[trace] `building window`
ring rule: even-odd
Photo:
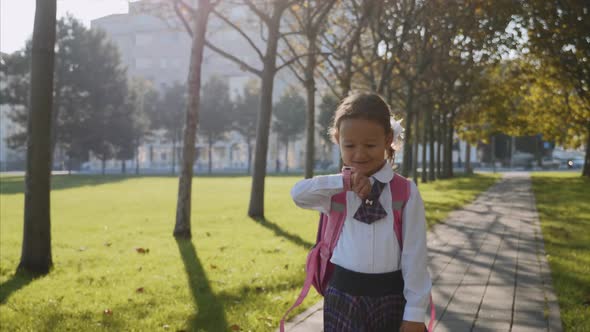
[[[136,42],[136,46],[145,46],[151,44],[152,40],[152,35],[148,34],[137,34],[135,40]]]
[[[136,68],[139,69],[146,69],[152,66],[152,60],[148,58],[137,58],[136,61]]]

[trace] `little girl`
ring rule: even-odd
[[[401,135],[401,126],[394,121],[390,122],[391,110],[382,98],[375,94],[355,93],[345,98],[338,107],[331,130],[332,139],[339,145],[344,165],[352,169],[350,189],[346,194],[346,219],[331,259],[335,268],[324,296],[324,332],[366,331],[425,332],[424,317],[430,294],[431,282],[427,268],[426,226],[423,202],[415,184],[411,183],[410,195],[403,212],[403,248],[401,252],[394,231],[391,192],[388,185],[395,175],[392,169],[395,148]],[[316,177],[300,181],[292,188],[291,194],[295,203],[300,207],[329,213],[332,196],[344,190],[343,176],[339,174]],[[381,204],[378,212],[368,215],[360,210],[362,204]],[[368,198],[379,198],[377,203]],[[400,127],[397,133],[392,126]]]

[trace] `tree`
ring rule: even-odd
[[[155,108],[157,101],[157,92],[154,90],[146,90],[136,81],[132,81],[128,88],[128,92],[124,104],[117,113],[112,124],[111,131],[115,147],[117,148],[116,157],[121,161],[122,173],[126,174],[126,161],[137,155],[137,151],[143,139],[147,135],[150,124],[148,115],[149,111],[148,108]],[[136,159],[136,172],[138,172],[138,165]]]
[[[325,0],[307,1],[304,6],[291,6],[290,12],[296,24],[290,25],[293,32],[302,32],[306,39],[307,45],[296,39],[294,43],[289,41],[289,37],[283,35],[283,39],[295,60],[291,67],[295,75],[305,87],[307,95],[306,140],[305,167],[304,173],[305,178],[311,178],[313,174],[315,155],[315,103],[316,83],[315,78],[318,61],[318,51],[320,48],[318,44],[319,35],[325,30],[326,24],[326,17],[336,2],[335,0]],[[305,48],[308,52],[305,65],[298,59],[297,48]],[[296,33],[291,37],[296,37],[300,35]],[[298,73],[303,72],[303,77]]]
[[[553,72],[565,86],[570,86],[576,90],[575,94],[582,100],[582,108],[590,111],[590,89],[588,77],[590,77],[590,46],[588,39],[590,28],[590,4],[586,1],[581,0],[559,1],[522,0],[521,3],[525,9],[524,24],[528,29],[528,46],[531,52],[545,66],[559,69]],[[577,133],[586,137],[586,156],[582,175],[590,178],[590,117],[586,116],[585,119],[581,120],[584,133]]]
[[[208,0],[199,0],[197,9],[188,6],[183,0],[174,0],[174,7],[178,16],[182,21],[187,31],[192,37],[192,45],[188,81],[188,99],[186,111],[186,115],[183,144],[183,157],[179,185],[176,215],[176,222],[173,234],[176,238],[191,238],[191,201],[193,168],[195,151],[196,133],[198,124],[201,84],[201,78],[203,55],[208,18],[217,2],[213,3]],[[192,28],[188,23],[187,19],[185,15],[189,16],[193,23]]]
[[[260,90],[258,84],[253,80],[246,83],[241,94],[237,98],[234,109],[233,120],[233,129],[240,133],[246,141],[248,152],[248,174],[251,174],[252,154],[252,147],[256,134],[257,117],[260,103]]]
[[[94,114],[105,109],[113,109],[121,107],[124,103],[127,91],[125,70],[121,66],[118,51],[114,45],[108,42],[104,33],[88,29],[79,21],[70,15],[57,21],[55,62],[54,71],[54,88],[51,149],[53,154],[55,146],[60,146],[69,155],[68,168],[71,168],[74,161],[79,162],[87,159],[91,147],[96,147],[107,141],[106,132],[88,135],[96,126],[109,127],[105,114]],[[24,128],[27,120],[28,103],[26,99],[30,80],[27,73],[32,54],[30,41],[24,49],[7,57],[11,69],[4,71],[11,77],[3,93],[8,104],[18,105],[10,115],[11,119]],[[13,147],[22,147],[25,143],[27,133],[21,132],[9,138],[8,143]],[[92,143],[92,138],[100,141]]]
[[[358,53],[359,42],[363,33],[376,13],[383,9],[383,1],[361,0],[353,0],[351,1],[341,1],[333,10],[333,15],[328,16],[328,29],[322,36],[321,44],[323,49],[327,51],[323,54],[327,64],[326,70],[327,74],[322,76],[325,82],[335,94],[341,99],[347,96],[352,88],[352,81],[354,74],[360,70],[355,57]],[[337,83],[338,87],[334,86],[333,82]]]
[[[332,125],[335,113],[338,106],[338,99],[334,96],[329,94],[325,94],[322,98],[319,108],[320,109],[317,126],[317,129],[322,140],[324,144],[324,146],[331,147],[333,143],[329,131]]]
[[[203,87],[201,103],[200,108],[201,108],[200,115],[201,119],[199,128],[204,136],[207,138],[208,148],[208,173],[210,174],[212,170],[212,149],[213,143],[221,139],[232,126],[231,115],[233,108],[233,104],[230,98],[229,91],[229,87],[226,81],[217,76],[213,76],[209,80]]]
[[[133,131],[133,118],[124,114],[130,110],[125,106],[129,94],[125,68],[120,63],[118,49],[111,43],[104,43],[105,37],[104,33],[91,31],[83,48],[88,60],[86,67],[80,69],[83,74],[82,84],[88,87],[89,95],[85,102],[90,112],[82,123],[86,132],[85,139],[89,150],[102,161],[102,171],[104,175],[106,161],[115,157],[121,145],[125,142],[125,138],[117,139],[116,135],[128,131]],[[123,148],[128,150],[131,148]]]
[[[27,127],[28,138],[27,143],[27,166],[25,182],[24,224],[22,254],[18,269],[34,274],[47,274],[52,266],[50,214],[51,144],[51,126],[53,95],[53,79],[56,32],[56,0],[37,0],[32,47],[30,107],[30,114]]]
[[[258,117],[253,177],[248,212],[249,217],[264,218],[264,195],[269,133],[272,114],[272,99],[275,76],[277,72],[291,64],[294,59],[289,60],[278,66],[276,62],[277,58],[278,42],[281,37],[280,28],[281,18],[286,9],[295,4],[299,0],[278,0],[271,2],[264,2],[256,4],[251,0],[242,0],[244,5],[260,20],[260,30],[266,34],[262,37],[266,43],[266,49],[264,54],[252,37],[220,11],[214,11],[215,16],[240,34],[253,49],[262,64],[262,69],[257,69],[239,58],[223,50],[207,41],[208,48],[239,65],[242,69],[258,75],[261,80],[261,89],[260,108]],[[233,10],[237,7],[234,3],[228,7]]]
[[[285,145],[285,172],[288,172],[288,147],[289,143],[298,137],[305,128],[306,102],[297,92],[291,89],[282,96],[275,106],[274,127],[273,129],[278,136],[279,141]]]
[[[176,168],[177,144],[180,139],[180,134],[183,128],[182,115],[186,108],[186,101],[187,89],[185,85],[177,82],[170,86],[164,86],[162,94],[162,98],[158,100],[157,107],[152,115],[152,129],[164,129],[166,132],[166,137],[172,141],[172,162],[171,173],[174,174]]]

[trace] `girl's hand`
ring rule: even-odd
[[[362,200],[366,199],[369,195],[371,191],[371,184],[369,178],[360,173],[354,172],[351,175],[351,190],[357,194]]]
[[[425,332],[426,330],[424,324],[424,323],[408,321],[403,321],[400,328],[400,332]]]

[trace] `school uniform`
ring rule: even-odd
[[[395,175],[388,162],[381,169],[370,177],[372,186],[376,180],[383,184],[387,184],[378,197],[379,202],[387,214],[384,217],[369,224],[355,219],[355,214],[363,202],[359,196],[351,190],[346,193],[346,218],[331,259],[335,269],[324,299],[324,332],[337,331],[397,331],[402,320],[424,322],[424,314],[429,301],[431,282],[427,269],[426,226],[423,201],[414,182],[410,183],[410,196],[404,209],[402,224],[403,251],[401,251],[394,230],[392,199],[389,183]],[[344,190],[342,174],[315,177],[300,181],[291,190],[292,199],[300,207],[329,213],[332,196]]]

